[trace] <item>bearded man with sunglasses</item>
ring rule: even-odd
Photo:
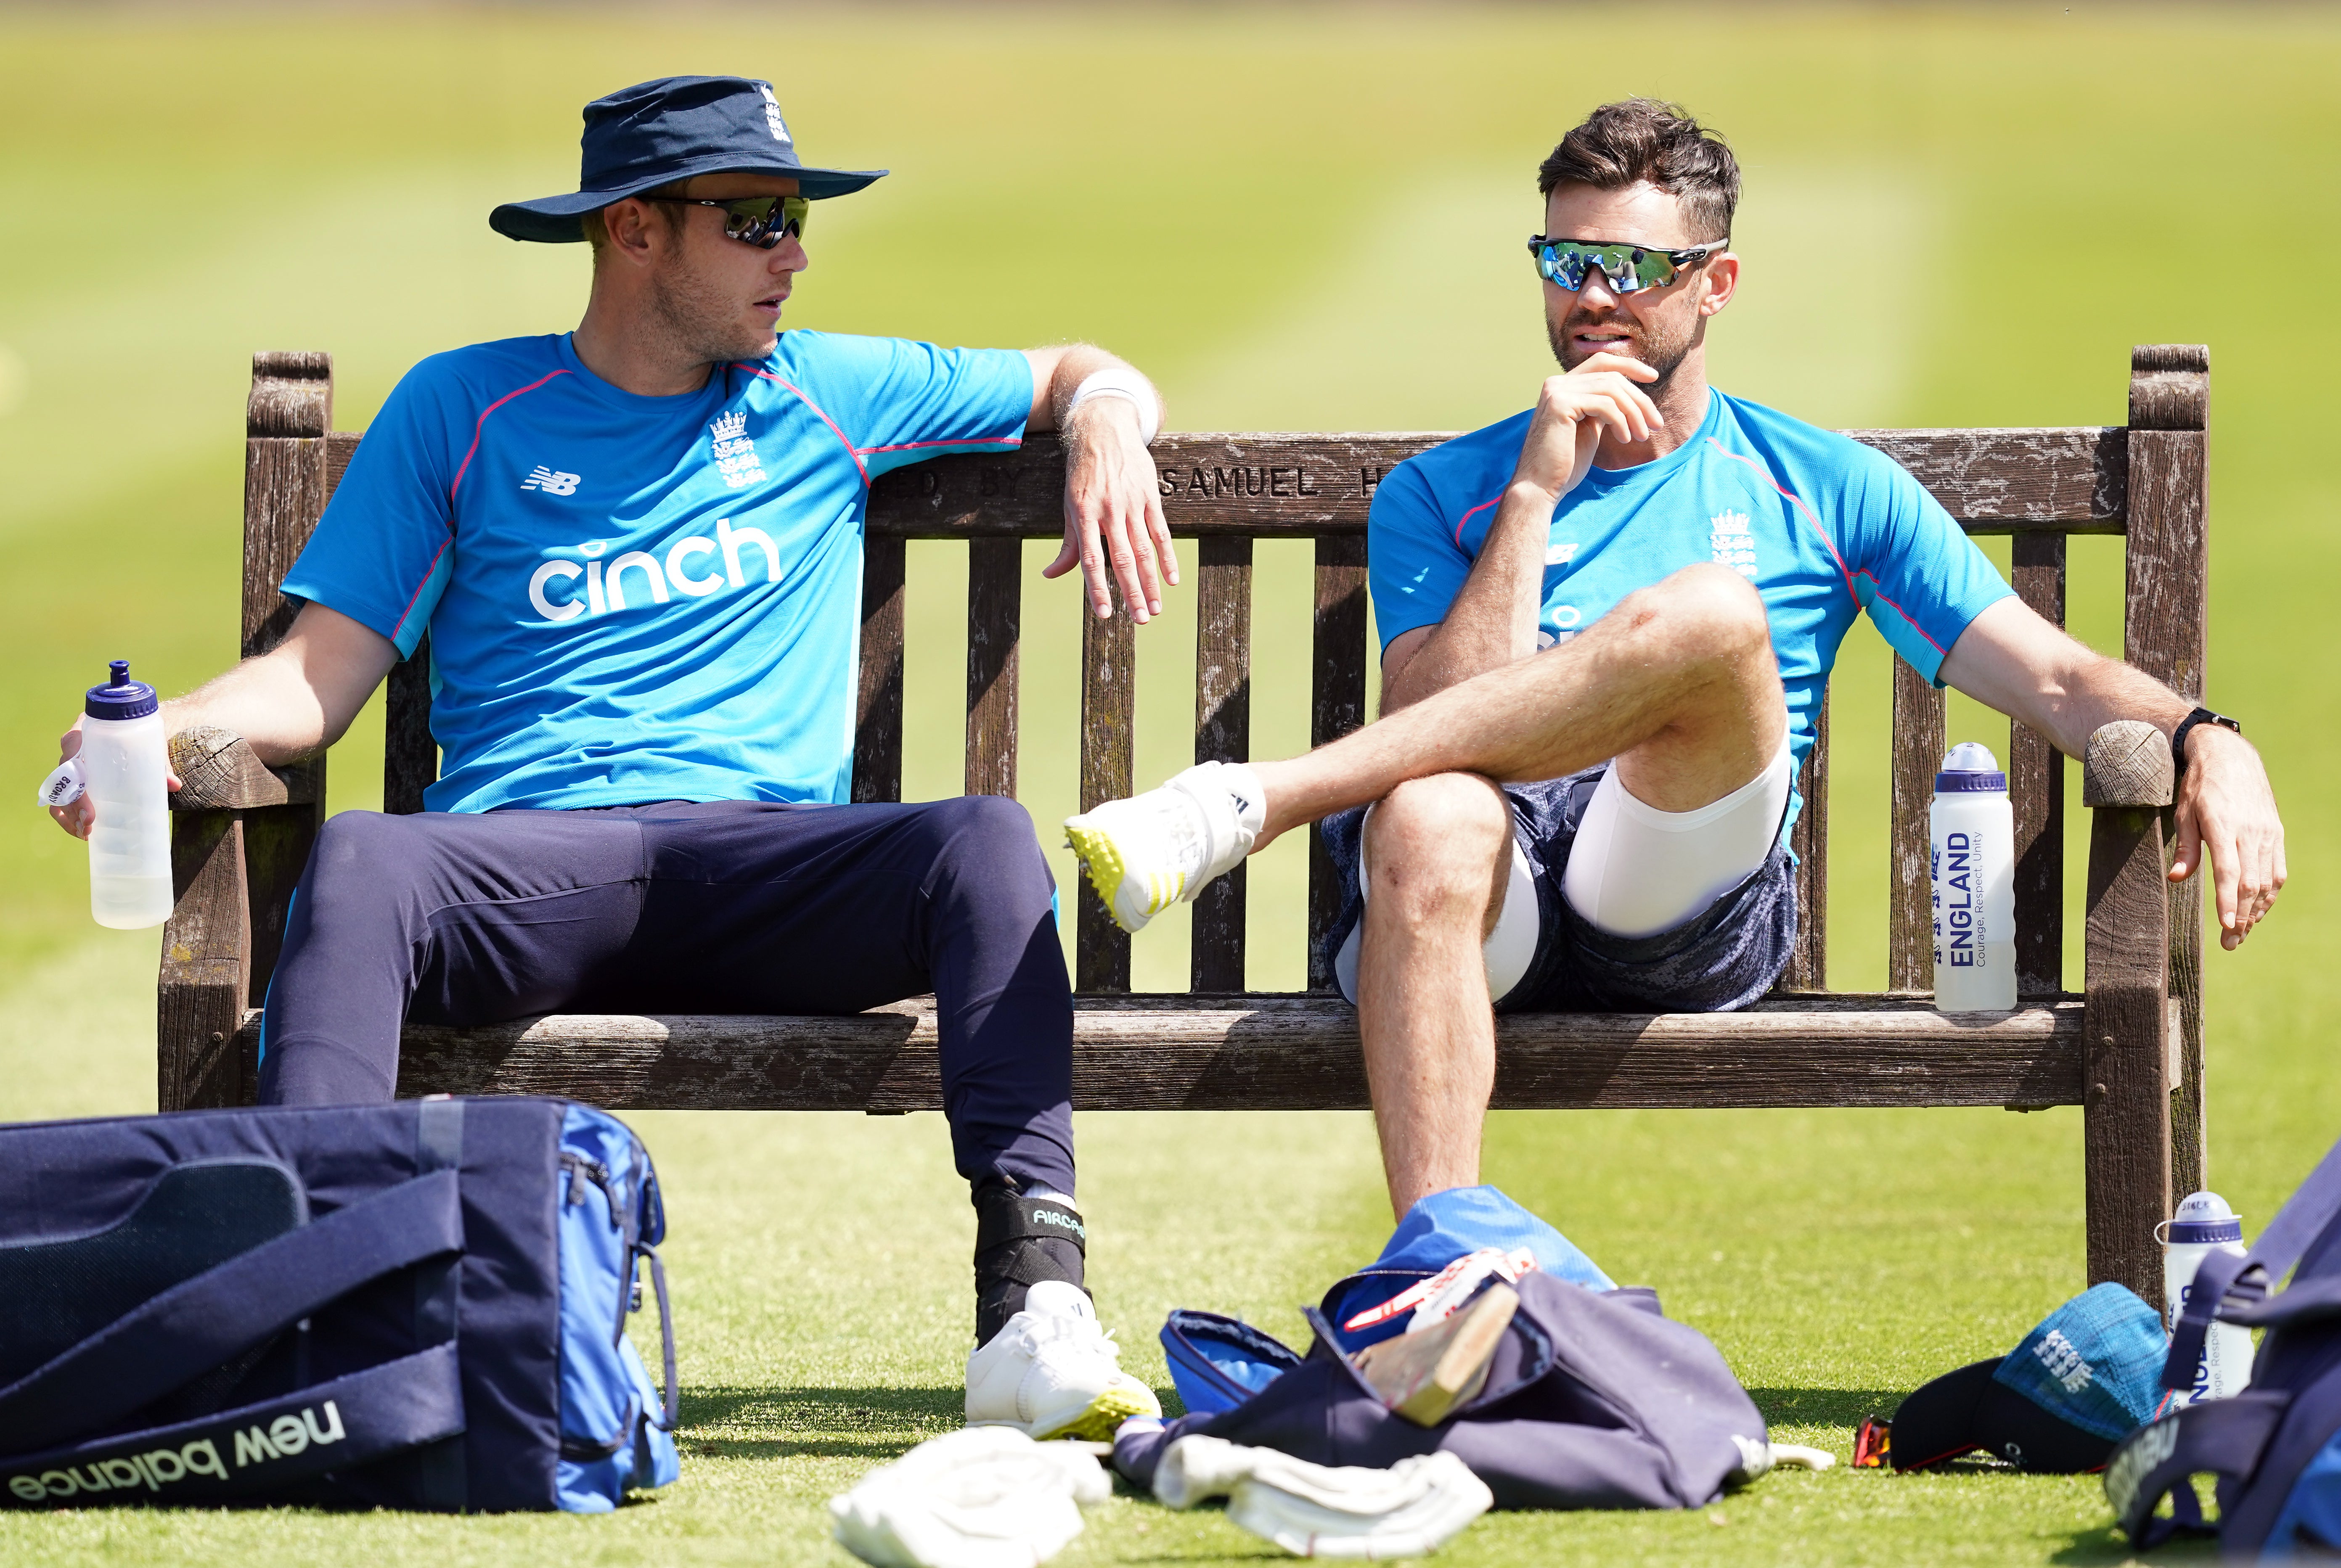
[[[1066,546],[1048,574],[1081,568],[1095,614],[1110,615],[1113,588],[1142,622],[1178,578],[1149,451],[1161,406],[1146,378],[1101,349],[975,350],[775,329],[801,273],[809,203],[862,191],[884,174],[803,167],[768,83],[696,76],[642,83],[586,106],[579,192],[497,207],[489,223],[513,240],[592,244],[593,292],[573,333],[476,344],[423,361],[392,392],[283,590],[305,603],[284,642],[165,709],[173,729],[220,725],[278,764],[332,744],[394,663],[431,635],[433,733],[444,759],[421,816],[342,812],[326,822],[295,897],[264,1013],[262,1099],[285,1105],[390,1099],[403,1020],[473,1025],[548,1011],[840,1015],[933,991],[953,1152],[978,1209],[969,1419],[1096,1439],[1157,1403],[1117,1362],[1082,1286],[1085,1228],[1072,1202],[1071,1008],[1048,871],[1027,815],[1012,799],[974,797],[925,805],[850,804],[864,506],[874,477],[930,456],[1013,449],[1028,429],[1065,432]],[[86,802],[58,812],[68,829],[87,833]]]
[[[1370,576],[1384,651],[1381,719],[1295,760],[1189,769],[1158,790],[1071,819],[1067,829],[1098,890],[1131,931],[1285,831],[1319,819],[1349,898],[1332,934],[1335,974],[1358,1011],[1390,1201],[1399,1215],[1430,1194],[1475,1184],[1494,1063],[1492,1010],[1730,1010],[1767,992],[1788,960],[1798,923],[1787,837],[1798,806],[1795,782],[1841,639],[1863,610],[1911,666],[2010,715],[2077,757],[2100,724],[2145,718],[2170,735],[2181,771],[2174,879],[2213,861],[2223,946],[2233,949],[2267,912],[2285,879],[2282,826],[2260,758],[2235,727],[2123,663],[2097,655],[2036,615],[1914,478],[1877,451],[1708,386],[1705,332],[1739,283],[1728,240],[1740,180],[1728,147],[1671,105],[1639,99],[1600,107],[1543,162],[1544,232],[1531,240],[1558,374],[1529,411],[1410,460],[1378,486],[1370,518]]]

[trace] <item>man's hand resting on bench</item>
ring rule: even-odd
[[[1985,609],[1954,644],[1940,667],[1943,681],[2043,734],[2069,757],[2084,756],[2091,734],[2103,723],[2123,719],[2147,719],[2169,735],[2194,706],[2151,677],[2121,661],[2096,653],[2011,597]],[[2257,750],[2239,734],[2208,723],[2196,725],[2187,738],[2187,767],[2177,781],[2175,811],[2177,845],[2167,876],[2176,883],[2194,874],[2208,853],[2222,947],[2232,951],[2270,911],[2286,878],[2283,827],[2269,779]]]
[[[1104,351],[1086,344],[1025,352],[1035,371],[1035,399],[1028,430],[1061,430],[1066,449],[1065,535],[1063,549],[1041,573],[1051,580],[1081,565],[1095,616],[1110,618],[1117,587],[1132,620],[1141,625],[1162,611],[1162,587],[1180,582],[1170,533],[1161,508],[1157,471],[1148,448],[1148,432],[1160,429],[1161,401],[1139,372]],[[1152,408],[1142,408],[1132,395],[1095,392],[1072,406],[1085,379],[1107,371],[1152,400]]]
[[[269,652],[245,660],[189,695],[163,704],[166,733],[174,735],[200,725],[216,726],[240,735],[262,762],[276,767],[314,753],[337,741],[399,656],[393,643],[361,623],[321,605],[304,605],[284,641]],[[78,838],[87,839],[94,819],[92,801],[86,796],[49,811],[61,828]],[[78,718],[60,740],[60,760],[78,754],[83,722]],[[182,781],[172,774],[166,786],[176,792]]]

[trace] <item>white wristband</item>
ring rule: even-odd
[[[1084,402],[1096,397],[1118,397],[1129,400],[1138,411],[1143,442],[1151,447],[1160,432],[1161,402],[1153,386],[1141,373],[1128,366],[1111,366],[1093,372],[1081,382],[1066,407],[1067,422]]]

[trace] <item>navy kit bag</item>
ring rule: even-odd
[[[2162,1384],[2173,1392],[2189,1387],[2212,1320],[2265,1329],[2247,1388],[2240,1394],[2182,1407],[2129,1434],[2108,1462],[2104,1488],[2133,1544],[2147,1548],[2177,1533],[2208,1533],[2190,1477],[2207,1472],[2216,1477],[2217,1533],[2226,1555],[2277,1558],[2341,1552],[2341,1145],[2336,1145],[2272,1221],[2246,1256],[2213,1252],[2203,1260],[2171,1345]],[[2157,1518],[2156,1509],[2166,1494],[2173,1499],[2174,1513]]]
[[[1114,1466],[1136,1484],[1149,1486],[1169,1444],[1193,1433],[1328,1465],[1382,1467],[1439,1449],[1455,1454],[1489,1486],[1501,1509],[1671,1509],[1701,1507],[1772,1465],[1767,1424],[1715,1346],[1695,1329],[1663,1316],[1653,1290],[1619,1287],[1558,1231],[1489,1186],[1435,1194],[1414,1206],[1375,1263],[1338,1283],[1305,1315],[1316,1335],[1305,1358],[1250,1325],[1210,1313],[1175,1312],[1162,1333],[1171,1372],[1190,1413],[1164,1425],[1131,1422],[1116,1439]],[[1515,1281],[1520,1300],[1479,1393],[1434,1426],[1420,1426],[1388,1409],[1350,1359],[1358,1349],[1406,1331],[1407,1316],[1385,1309],[1459,1258],[1487,1247],[1529,1251],[1535,1265]]]
[[[548,1098],[441,1098],[378,1106],[224,1110],[0,1127],[0,1503],[19,1508],[154,1504],[296,1503],[454,1511],[610,1511],[627,1491],[673,1480],[674,1356],[657,1246],[665,1221],[648,1151],[623,1124],[592,1107]],[[662,1394],[623,1332],[645,1260],[658,1295],[664,1353]]]

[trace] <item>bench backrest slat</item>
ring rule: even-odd
[[[1932,991],[1932,927],[1929,865],[1929,813],[1938,763],[1945,749],[1946,709],[1945,694],[1898,657],[1893,660],[1891,790],[1889,815],[1888,987],[1895,991]]]
[[[1014,539],[986,539],[969,541],[966,684],[967,708],[963,794],[1015,796],[1017,784],[1021,566],[1021,541]]]
[[[904,669],[906,550],[902,537],[871,539],[865,543],[859,656],[860,665],[852,799],[857,802],[884,802],[901,799]]]
[[[1250,645],[1253,541],[1240,536],[1213,535],[1198,541],[1197,685],[1194,759],[1197,762],[1249,760],[1250,750]],[[1241,866],[1206,887],[1194,903],[1190,987],[1198,992],[1240,992],[1246,989],[1247,867]]]
[[[1166,518],[1180,532],[1307,538],[1363,533],[1375,488],[1398,463],[1448,439],[1450,432],[1361,435],[1170,433],[1154,447]],[[2121,532],[2127,508],[2127,430],[2094,426],[2007,430],[1870,430],[1842,432],[1888,453],[1908,469],[1971,533],[2002,533],[2047,526],[2071,532]],[[1053,435],[1035,435],[1012,454],[943,457],[882,477],[872,489],[867,528],[874,537],[961,538],[997,535],[1054,539],[1061,534],[1062,450]]]
[[[1362,532],[1320,536],[1315,544],[1311,720],[1311,746],[1320,746],[1361,728],[1365,720],[1367,670],[1378,663],[1368,645],[1367,541]],[[1311,826],[1308,931],[1310,987],[1319,989],[1332,987],[1331,957],[1323,939],[1340,912],[1341,894],[1319,827]]]
[[[1828,829],[1828,816],[1829,700],[1827,688],[1813,717],[1815,739],[1799,779],[1802,809],[1791,834],[1791,849],[1798,859],[1798,935],[1788,963],[1780,978],[1779,989],[1789,991],[1819,991],[1827,989]]]
[[[1114,615],[1101,619],[1093,614],[1083,596],[1082,670],[1079,790],[1081,810],[1134,793],[1133,748],[1136,683],[1136,630],[1117,591]],[[1131,989],[1131,941],[1097,898],[1076,888],[1076,987],[1083,992],[1122,992]]]
[[[2018,989],[2021,995],[2052,994],[2063,991],[2065,759],[2046,738],[2020,724],[2012,724],[2007,768],[2014,818],[2016,861],[2015,897]],[[2017,532],[2011,541],[2012,586],[2028,607],[2057,627],[2066,624],[2066,535],[2044,531]]]
[[[2128,427],[1847,431],[1906,466],[1972,534],[2012,534],[2013,586],[2029,606],[2063,623],[2067,534],[2127,533],[2126,657],[2187,695],[2201,697],[2205,644],[2207,352],[2196,345],[2147,345],[2133,354]],[[1196,759],[1240,759],[1250,755],[1252,540],[1314,540],[1310,739],[1320,744],[1361,724],[1376,658],[1368,640],[1364,531],[1375,489],[1398,463],[1449,438],[1436,432],[1167,434],[1155,448],[1165,513],[1176,531],[1198,538]],[[1016,788],[1022,540],[1061,537],[1062,454],[1055,436],[1035,435],[1015,454],[942,459],[881,477],[868,510],[852,799],[898,800],[902,797],[906,540],[954,538],[970,543],[965,790],[1013,795]],[[330,432],[331,356],[289,352],[257,356],[248,432],[244,645],[256,653],[281,637],[293,609],[275,590],[360,442],[355,432]],[[1895,662],[1889,862],[1888,986],[1923,991],[1932,980],[1926,836],[1932,770],[1944,741],[1944,695]],[[2019,987],[2029,995],[2063,988],[2064,764],[2045,739],[2015,729],[2007,753],[2017,826]],[[1100,623],[1084,613],[1081,796],[1083,807],[1131,790],[1136,646],[1125,618]],[[1829,728],[1825,696],[1801,786],[1806,804],[1794,838],[1802,919],[1783,989],[1826,989]],[[439,760],[428,730],[428,638],[390,677],[384,805],[391,812],[418,810]],[[1199,991],[1244,988],[1246,884],[1240,872],[1214,884],[1196,904],[1190,982]],[[1078,986],[1086,992],[1128,989],[1131,944],[1090,898],[1075,899]],[[1319,951],[1337,903],[1326,855],[1311,830],[1310,984],[1330,984]],[[2200,960],[2191,882],[2173,895],[2173,985],[2192,997]],[[2188,1000],[2185,1020],[2191,1066],[2184,1092],[2199,1094],[2199,1010]]]

